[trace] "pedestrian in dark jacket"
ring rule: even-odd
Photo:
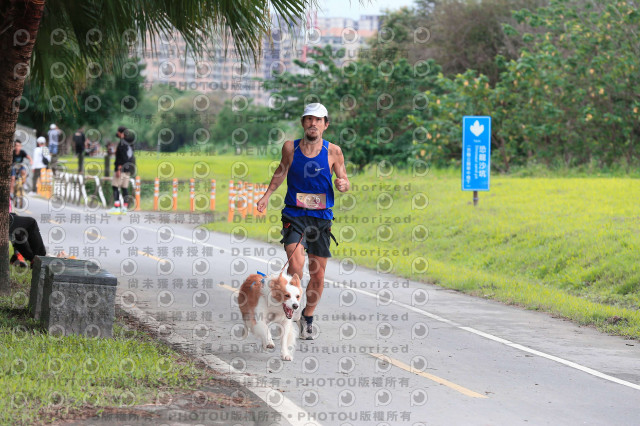
[[[84,129],[82,128],[77,129],[73,136],[75,152],[78,157],[78,172],[79,174],[83,173],[84,169],[84,158],[86,146],[86,138],[84,133]]]
[[[135,137],[134,133],[130,130],[123,126],[119,126],[116,135],[120,140],[116,149],[114,168],[114,176],[112,179],[112,184],[114,199],[114,206],[108,213],[117,214],[126,213],[128,208],[128,203],[129,199],[128,190],[129,181],[132,175],[135,175],[136,171],[134,147]],[[122,202],[120,199],[120,191],[122,194]]]

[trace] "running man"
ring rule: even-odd
[[[300,121],[305,135],[302,139],[285,142],[282,149],[282,159],[272,178],[266,193],[257,203],[258,211],[263,212],[267,208],[269,198],[287,178],[287,191],[285,199],[285,206],[282,212],[282,239],[289,262],[287,273],[291,275],[296,274],[302,278],[305,261],[303,246],[308,255],[310,280],[306,290],[306,304],[299,323],[301,339],[312,340],[316,335],[313,328],[313,315],[323,293],[325,271],[330,252],[330,238],[335,239],[331,233],[331,222],[333,218],[334,193],[332,183],[332,177],[335,172],[336,179],[333,183],[338,191],[345,192],[351,187],[346,172],[343,154],[340,147],[323,139],[322,135],[329,125],[329,116],[326,108],[321,103],[310,103],[305,108]]]

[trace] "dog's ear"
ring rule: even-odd
[[[268,285],[270,289],[273,289],[277,284],[278,279],[269,279],[268,281]]]
[[[282,274],[281,274],[276,278],[272,278],[269,282],[269,288],[271,289],[275,289],[283,286],[282,282],[283,284],[284,279]]]
[[[291,284],[293,285],[301,288],[301,281],[297,274],[298,273],[294,273],[292,278],[291,280]]]

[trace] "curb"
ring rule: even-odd
[[[199,354],[194,344],[183,337],[176,334],[169,325],[163,324],[136,306],[126,306],[116,301],[116,311],[121,313],[143,325],[150,330],[154,337],[180,352],[185,352],[203,362],[209,367],[229,380],[233,381],[246,388],[248,392],[252,393],[265,402],[268,406],[281,414],[283,419],[293,426],[322,426],[319,422],[313,420],[307,412],[284,395],[280,390],[261,384],[257,377],[241,371],[212,354],[203,355]]]

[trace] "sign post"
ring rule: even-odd
[[[491,117],[487,116],[464,116],[463,121],[462,170],[462,191],[473,191],[473,197],[474,207],[478,202],[478,191],[489,191],[490,175],[491,135]]]

